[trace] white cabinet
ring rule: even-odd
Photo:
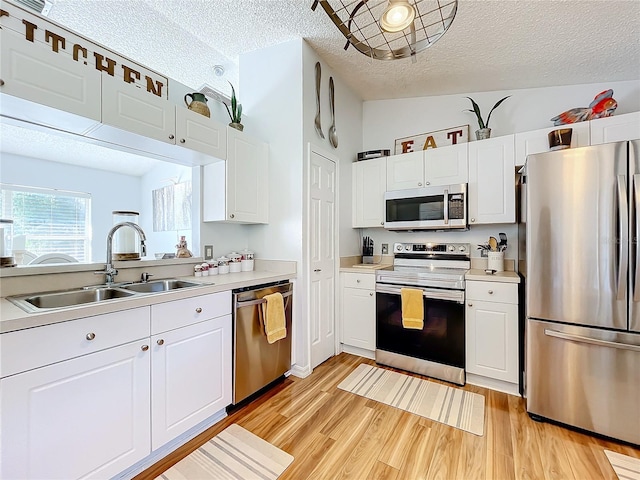
[[[232,368],[231,345],[231,314],[155,335],[151,337],[152,353],[152,450],[155,450],[230,404],[232,388],[231,381]]]
[[[341,303],[341,320],[342,329],[341,340],[344,346],[351,346],[361,350],[344,349],[349,352],[359,354],[372,358],[375,351],[376,340],[375,325],[376,306],[375,291],[375,273],[356,273],[342,272],[341,277],[342,288]]]
[[[203,201],[203,221],[221,221],[239,223],[268,223],[269,211],[269,194],[268,187],[270,180],[269,176],[268,155],[269,146],[265,143],[228,126],[227,133],[227,150],[226,161],[205,165],[203,169],[202,195]]]
[[[434,186],[467,183],[468,179],[468,143],[454,145],[396,155],[387,158],[387,191],[419,188]]]
[[[356,162],[352,164],[352,192],[353,204],[352,227],[356,228],[379,227],[383,226],[384,222],[384,194],[386,190],[386,186],[387,178],[386,174],[387,168],[387,158],[383,157],[364,161]]]
[[[550,151],[548,137],[549,132],[560,129],[567,128],[572,128],[571,148],[581,147],[590,145],[590,135],[589,122],[580,122],[575,124],[550,127],[533,131],[522,132],[515,134],[515,165],[520,166],[525,164],[527,155],[546,152]]]
[[[518,316],[518,285],[514,283],[471,281],[467,280],[466,285],[466,369],[470,383],[486,384],[481,380],[488,379],[503,382],[502,389],[517,394],[519,381]],[[488,386],[493,386],[489,380]]]
[[[53,52],[51,46],[38,41],[30,42],[26,41],[24,35],[3,27],[0,31],[0,90],[2,94],[0,104],[0,115],[48,126],[61,130],[82,134],[101,120],[101,76],[98,71],[74,60],[70,55]]]
[[[640,139],[640,112],[635,112],[631,113],[618,115],[593,120],[589,122],[591,133],[591,144],[594,145],[629,140]]]
[[[54,324],[48,329],[45,343],[35,337],[21,353],[25,357],[31,349],[41,361],[49,363],[3,378],[0,382],[2,394],[0,413],[1,435],[3,442],[0,477],[4,479],[81,478],[110,478],[150,454],[150,387],[149,308],[141,308],[123,312],[134,332],[129,338],[136,338],[143,328],[146,338],[114,346],[126,338],[126,331],[93,331],[103,318],[112,327],[122,327],[110,319],[118,313]],[[13,350],[23,345],[30,333],[37,333],[42,327],[2,335],[2,345]],[[49,348],[49,344],[66,344],[70,359],[61,361],[56,348]],[[93,341],[100,341],[103,334],[109,338],[101,344],[102,350],[93,352]],[[44,345],[45,354],[39,353],[40,345]]]
[[[469,225],[507,223],[515,223],[515,177],[514,134],[472,142],[469,143],[469,186],[468,190],[469,220]]]
[[[176,132],[175,139],[178,146],[193,150],[221,159],[226,159],[227,141],[227,127],[223,124],[207,117],[180,106],[175,106],[176,122]]]

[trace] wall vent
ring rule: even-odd
[[[212,99],[220,102],[225,104],[229,106],[231,105],[231,101],[230,97],[207,84],[204,84],[198,91],[203,94]]]
[[[35,11],[44,16],[48,15],[54,3],[50,0],[15,0],[16,3]]]

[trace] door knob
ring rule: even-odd
[[[232,218],[232,219],[236,216],[234,214],[230,214],[230,218]]]
[[[202,312],[202,308],[200,307],[199,307],[195,309],[196,313],[200,313]]]
[[[95,333],[91,332],[86,335],[86,339],[90,341],[95,339]]]
[[[488,290],[489,295],[490,294],[493,294],[495,292],[492,290]]]
[[[468,303],[469,308],[470,307],[473,307],[473,304],[472,303]]]
[[[180,138],[180,143],[184,144],[186,140],[183,138],[181,140]]]
[[[164,340],[162,339],[158,339],[157,342],[158,345],[162,345],[164,344]]]
[[[419,181],[418,186],[422,186],[422,183],[420,182]]]
[[[173,140],[175,137],[173,134],[170,134],[169,137],[169,139]]]
[[[372,296],[373,296],[373,292],[370,292],[369,295]]]
[[[429,182],[424,183],[428,186],[429,184],[430,186],[430,182]]]
[[[471,222],[475,222],[475,218],[471,218]]]
[[[143,345],[141,348],[142,351],[147,351],[149,348],[149,346],[147,345]]]

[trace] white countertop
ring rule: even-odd
[[[487,274],[484,270],[476,269],[470,269],[465,275],[465,280],[476,281],[502,282],[505,283],[520,283],[520,276],[516,272],[510,271],[497,272],[494,274]]]
[[[297,273],[293,272],[254,271],[202,277],[188,276],[178,278],[202,284],[200,286],[174,290],[166,292],[147,294],[140,294],[130,297],[110,300],[98,303],[80,305],[72,307],[33,313],[28,313],[4,298],[0,298],[0,334],[18,330],[51,324],[91,316],[98,315],[202,295],[239,288],[295,278]]]
[[[375,271],[382,269],[392,268],[392,264],[385,264],[379,263],[381,264],[357,264],[350,267],[344,267],[340,268],[340,272],[359,273],[375,273]]]

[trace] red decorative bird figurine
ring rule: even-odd
[[[559,114],[551,119],[555,126],[559,125],[568,124],[600,118],[611,116],[617,107],[617,103],[613,96],[613,90],[609,89],[598,94],[591,103],[588,108],[574,108]]]

